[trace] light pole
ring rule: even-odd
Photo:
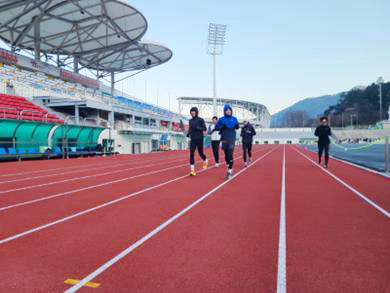
[[[382,85],[384,81],[382,77],[380,77],[377,79],[377,83],[379,87],[379,116],[380,121],[382,121],[382,116],[383,118],[382,113]]]
[[[226,25],[210,23],[209,25],[208,38],[208,47],[207,54],[212,55],[213,59],[213,110],[214,116],[217,116],[217,109],[216,86],[216,55],[223,55],[223,47],[225,43]]]

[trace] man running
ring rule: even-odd
[[[203,169],[207,169],[208,165],[208,161],[203,151],[203,141],[204,137],[203,132],[207,130],[205,124],[204,120],[198,116],[198,108],[192,107],[190,111],[192,119],[190,119],[189,124],[189,131],[187,135],[191,140],[190,143],[190,167],[191,169],[190,176],[196,176],[195,167],[195,150],[198,149],[199,156],[203,159]]]
[[[245,165],[246,166],[247,166],[251,163],[252,159],[252,155],[251,150],[252,150],[253,136],[257,134],[256,133],[254,127],[248,122],[250,121],[244,121],[244,124],[241,130],[242,143],[243,151],[243,158]],[[248,162],[247,159],[247,155],[248,157]]]
[[[219,165],[219,148],[221,137],[218,130],[215,127],[218,121],[218,119],[215,115],[212,119],[213,124],[210,125],[208,130],[208,134],[211,135],[211,143],[214,157],[216,165],[215,163],[215,165],[218,169]]]
[[[318,159],[319,159],[318,163],[321,164],[322,155],[324,150],[325,150],[325,168],[329,167],[328,166],[329,154],[329,149],[330,141],[329,136],[333,135],[332,134],[331,129],[328,125],[328,118],[326,117],[321,117],[320,120],[320,124],[316,129],[314,134],[318,137]]]
[[[221,134],[222,148],[225,154],[225,160],[228,167],[226,179],[230,179],[233,173],[233,155],[236,137],[236,130],[240,128],[236,117],[232,116],[232,109],[227,103],[224,107],[224,116],[219,119],[215,128],[220,131]]]

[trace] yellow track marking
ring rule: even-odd
[[[64,281],[65,284],[72,285],[78,284],[80,281],[81,280],[72,279],[68,279]],[[88,282],[83,286],[85,286],[93,288],[98,288],[100,285],[100,283]]]

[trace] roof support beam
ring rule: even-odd
[[[113,72],[111,72],[111,94],[112,98],[114,96],[115,88],[115,73]]]
[[[79,56],[74,56],[73,60],[74,62],[74,67],[73,65],[74,73],[77,73],[78,75],[79,71]]]
[[[34,24],[34,45],[35,61],[40,61],[40,50],[41,52],[40,45],[40,22],[38,21],[37,20]]]
[[[42,0],[40,1],[39,1],[34,5],[29,8],[24,10],[20,13],[10,19],[4,23],[1,24],[0,27],[1,28],[8,26],[8,25],[17,20],[22,16],[30,12],[46,2],[48,1],[46,0]],[[20,3],[15,3],[15,5],[7,6],[3,8],[3,9],[7,10],[21,5]],[[32,2],[34,1],[29,1],[27,4],[27,5]],[[26,1],[18,1],[22,3]]]

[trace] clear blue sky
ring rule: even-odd
[[[122,0],[139,9],[148,21],[148,30],[144,38],[162,43],[173,51],[173,58],[167,63],[149,70],[117,84],[117,88],[152,103],[174,110],[178,110],[176,98],[180,96],[191,96],[208,97],[212,96],[212,58],[206,54],[208,27],[210,22],[227,24],[226,44],[223,56],[217,56],[217,96],[221,98],[231,98],[254,101],[266,105],[272,114],[304,98],[336,93],[348,90],[357,85],[367,85],[377,80],[378,76],[382,76],[387,82],[390,78],[390,0],[384,0],[240,0],[200,0],[190,1],[168,0]]]
[[[390,77],[390,0],[287,0],[271,1],[259,0],[225,1],[134,0],[127,2],[140,10],[147,19],[149,27],[144,38],[160,42],[173,50],[174,55],[172,61],[118,84],[118,88],[126,91],[150,102],[157,103],[157,94],[159,105],[176,109],[176,97],[181,96],[212,96],[212,66],[211,57],[206,54],[206,47],[208,24],[213,22],[227,25],[227,40],[224,55],[217,60],[217,97],[243,99],[264,103],[272,114],[304,98],[336,93],[347,90],[357,85],[368,85],[381,76],[387,81]]]

